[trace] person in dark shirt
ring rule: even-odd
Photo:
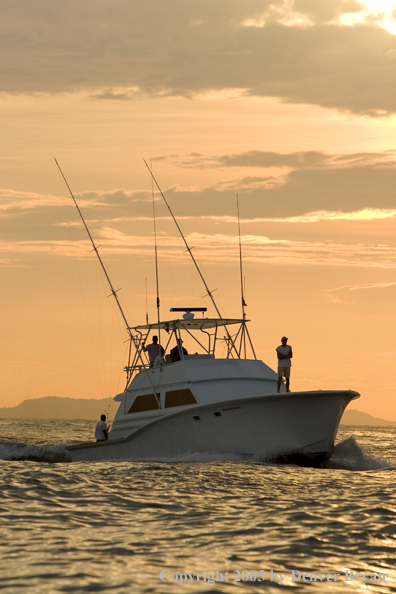
[[[171,348],[170,354],[172,362],[176,362],[181,360],[181,351],[185,355],[189,354],[188,353],[186,349],[182,346],[182,340],[178,338],[176,346],[172,349]]]

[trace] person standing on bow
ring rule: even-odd
[[[281,345],[276,348],[277,355],[278,361],[278,374],[277,391],[279,394],[282,380],[282,377],[285,377],[286,383],[286,392],[289,392],[290,382],[291,359],[293,356],[292,347],[289,345],[287,345],[288,338],[284,336],[281,340]]]
[[[159,344],[158,343],[158,338],[155,334],[152,339],[152,343],[150,344],[146,347],[143,342],[142,348],[144,352],[148,352],[150,368],[154,367],[154,363],[157,357],[163,355],[165,351],[164,351],[163,347]]]

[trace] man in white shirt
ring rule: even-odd
[[[150,367],[154,367],[154,363],[156,359],[159,355],[161,358],[165,351],[164,351],[163,347],[159,344],[158,343],[158,338],[157,336],[153,336],[152,343],[150,344],[146,347],[143,342],[142,348],[144,352],[148,352],[149,358]]]
[[[287,345],[288,338],[284,336],[281,340],[281,345],[276,348],[277,355],[278,361],[278,374],[277,391],[279,394],[282,378],[285,377],[286,383],[286,392],[289,392],[290,381],[290,377],[291,359],[293,356],[292,347],[289,345]]]
[[[101,416],[101,420],[97,423],[95,430],[95,438],[97,442],[104,441],[108,440],[108,432],[110,428],[106,424],[106,417],[103,413]]]

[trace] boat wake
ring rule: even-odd
[[[31,445],[20,443],[4,441],[0,441],[0,460],[17,461],[30,461],[52,463],[67,462],[71,462],[71,458],[65,444],[45,445]]]
[[[369,456],[358,444],[354,437],[349,437],[335,446],[333,454],[323,467],[327,469],[339,469],[353,471],[393,470],[393,466],[387,461]],[[35,445],[6,441],[0,441],[0,460],[15,461],[30,461],[46,463],[64,463],[71,462],[71,457],[66,448],[66,444]],[[272,466],[277,464],[273,462],[265,462],[263,453],[253,457],[240,454],[228,453],[198,453],[191,452],[169,457],[156,457],[152,459],[115,460],[111,462],[157,463],[204,463],[223,462],[267,464]]]
[[[354,437],[349,437],[336,445],[333,454],[325,464],[325,468],[332,469],[340,469],[354,471],[359,471],[380,470],[384,469],[388,470],[393,469],[393,466],[387,461],[372,457],[365,453],[365,451],[359,446]]]

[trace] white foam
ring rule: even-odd
[[[9,442],[2,441],[4,442],[0,442],[0,459],[12,461],[23,460],[28,460],[32,461],[53,463],[60,462],[70,462],[71,458],[65,444],[45,445],[29,445],[21,443]]]
[[[372,457],[365,453],[364,449],[359,446],[354,437],[349,437],[335,446],[334,451],[332,455],[325,465],[326,468],[341,469],[356,471],[361,471],[387,469],[391,469],[392,465],[386,461]]]

